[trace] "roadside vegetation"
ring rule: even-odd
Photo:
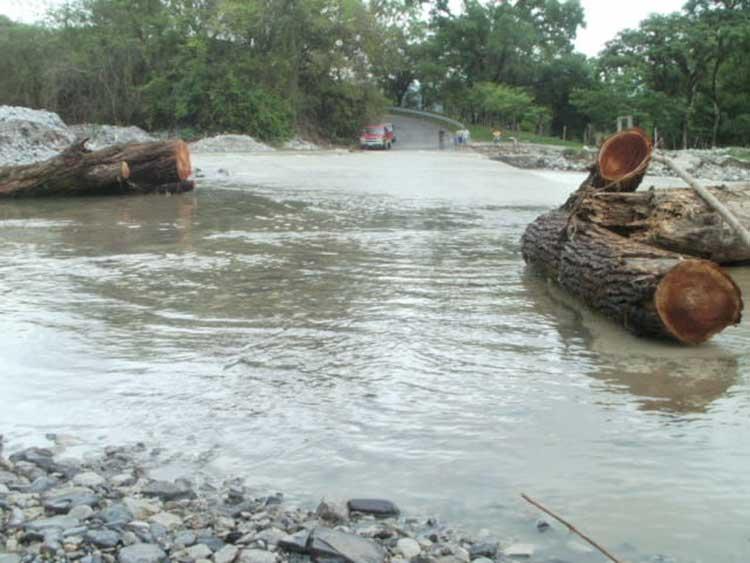
[[[516,131],[499,129],[502,131],[501,143],[512,143],[512,138],[515,138],[518,142],[548,145],[555,145],[564,146],[581,149],[583,146],[580,140],[564,140],[558,137],[534,134],[526,131]],[[493,133],[494,128],[480,125],[471,125],[469,129],[473,141],[486,142],[491,142],[494,140]]]
[[[635,123],[657,134],[664,146],[671,148],[750,144],[750,35],[750,0],[688,0],[680,12],[652,17],[612,39],[596,59],[574,51],[575,37],[586,21],[579,0],[510,0],[503,2],[465,0],[461,11],[452,10],[446,0],[73,0],[49,13],[44,24],[24,25],[0,17],[0,104],[45,108],[59,113],[66,121],[140,125],[144,128],[178,130],[190,138],[208,132],[248,133],[268,142],[281,141],[297,133],[349,143],[363,123],[378,118],[389,104],[439,111],[471,125],[475,139],[490,139],[486,133],[497,126],[519,139],[561,143],[563,135],[574,145],[612,131],[619,116],[632,116]]]

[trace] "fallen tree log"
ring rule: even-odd
[[[715,264],[704,260],[686,259],[679,254],[651,247],[618,235],[598,225],[581,221],[576,223],[574,232],[569,229],[569,214],[562,209],[541,216],[529,226],[522,240],[522,252],[527,263],[537,267],[566,290],[590,306],[622,324],[636,335],[669,338],[687,344],[702,344],[729,326],[740,323],[743,306],[741,292],[731,278]]]
[[[739,235],[723,221],[719,214],[691,189],[671,189],[629,193],[596,193],[582,199],[576,210],[576,216],[580,219],[600,226],[637,242],[692,256],[711,260],[720,264],[732,264],[750,261],[750,250]],[[750,186],[739,188],[709,188],[710,192],[746,226],[750,229]]]
[[[191,173],[190,155],[186,144],[181,141],[157,142],[114,146],[93,152],[86,149],[84,140],[73,145],[57,156],[43,162],[14,167],[0,167],[0,198],[82,195],[111,195],[118,194],[164,192],[174,193],[192,190],[194,186],[188,179]]]

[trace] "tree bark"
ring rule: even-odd
[[[740,290],[728,275],[715,264],[704,260],[686,259],[679,254],[651,247],[616,234],[598,225],[580,221],[569,227],[569,214],[561,209],[542,216],[529,226],[522,239],[522,251],[525,260],[597,311],[620,323],[636,335],[669,338],[687,344],[701,344],[727,327],[740,322],[743,304]]]
[[[181,141],[159,142],[113,146],[99,151],[92,152],[85,148],[85,140],[73,145],[57,156],[44,162],[23,166],[0,168],[0,198],[55,196],[104,195],[161,192],[181,192],[193,190],[193,183],[187,180],[191,173],[190,155],[186,144]]]
[[[576,215],[580,220],[590,222],[626,237],[632,241],[695,257],[711,260],[723,265],[750,262],[750,250],[735,231],[724,222],[716,211],[711,208],[691,189],[670,189],[631,193],[599,193],[583,199],[578,206]],[[736,189],[714,188],[709,189],[746,227],[750,229],[750,186]]]

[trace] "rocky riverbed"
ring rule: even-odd
[[[322,500],[315,511],[287,505],[281,492],[259,496],[248,490],[238,478],[219,483],[198,482],[183,478],[167,482],[150,478],[148,469],[158,465],[160,453],[141,443],[126,447],[110,447],[83,460],[64,457],[65,446],[76,442],[72,437],[49,435],[50,448],[29,448],[16,451],[7,458],[2,456],[2,439],[0,435],[0,563],[28,563],[45,561],[93,563],[155,563],[172,560],[182,563],[271,563],[319,561],[339,561],[353,563],[411,562],[416,563],[487,563],[507,559],[528,558],[534,554],[534,545],[504,543],[484,533],[474,537],[440,524],[436,519],[404,518],[393,501],[376,499]],[[540,531],[548,525],[540,521]]]

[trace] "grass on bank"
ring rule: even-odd
[[[733,157],[741,160],[750,161],[750,148],[733,147],[727,152]]]
[[[584,146],[579,141],[564,141],[559,138],[546,136],[542,136],[527,132],[519,131],[509,131],[503,130],[503,140],[506,141],[511,137],[515,137],[519,142],[562,146],[580,149]],[[468,126],[471,134],[472,140],[480,142],[491,142],[493,139],[491,127],[477,125]]]

